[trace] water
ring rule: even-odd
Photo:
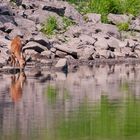
[[[140,140],[140,65],[133,65],[123,64],[121,65],[96,65],[91,68],[84,66],[79,67],[77,71],[73,72],[69,72],[66,76],[64,73],[58,72],[37,71],[36,69],[32,69],[18,75],[11,75],[1,74],[0,77],[0,140],[119,140]]]

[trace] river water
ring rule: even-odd
[[[140,140],[140,65],[136,64],[135,65],[123,64],[118,65],[96,65],[92,67],[80,66],[76,71],[65,73],[61,72],[39,71],[35,69],[29,69],[23,73],[13,75],[1,74],[0,77],[0,140],[119,140]]]

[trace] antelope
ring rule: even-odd
[[[16,64],[19,63],[20,69],[21,70],[23,70],[26,64],[25,58],[24,58],[22,50],[22,44],[20,36],[16,36],[15,38],[11,40],[10,50],[11,58],[11,65],[15,67]]]
[[[20,72],[19,74],[18,72],[18,76],[14,75],[11,76],[11,81],[10,90],[10,94],[13,101],[15,102],[19,101],[20,98],[21,100],[22,94],[23,86],[26,80],[26,76],[24,72]]]

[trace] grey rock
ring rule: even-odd
[[[117,27],[113,25],[109,24],[105,24],[101,23],[103,24],[97,23],[99,24],[95,24],[93,28],[95,29],[96,33],[101,32],[107,34],[108,36],[112,36],[116,38],[120,39],[120,34]]]
[[[50,50],[46,50],[46,51],[41,52],[41,55],[48,57],[46,58],[51,58],[51,54],[52,54]]]
[[[135,20],[131,20],[131,22],[130,29],[134,31],[138,31],[139,33],[140,29],[140,17],[136,18]]]
[[[56,48],[56,49],[64,52],[73,56],[73,57],[77,57],[77,50],[66,45],[67,44],[63,45],[54,44],[54,48]]]
[[[56,48],[53,47],[49,50],[54,53],[56,52]]]
[[[124,23],[128,23],[130,19],[130,17],[126,15],[122,14],[112,14],[110,13],[107,18],[108,18],[108,20],[112,23],[118,25],[116,24]]]
[[[4,26],[4,32],[10,33],[12,30],[16,28],[16,26],[10,22],[5,23],[3,24]]]
[[[118,48],[119,48],[119,42],[121,42],[117,39],[113,37],[110,37],[107,41],[108,46],[115,49]]]
[[[24,51],[27,49],[32,49],[39,53],[41,53],[43,51],[48,50],[47,47],[40,44],[36,42],[30,41],[32,42],[28,42],[23,48],[23,52]]]
[[[29,31],[27,32],[32,32],[36,31],[36,26],[34,22],[28,19],[21,18],[19,17],[15,17],[15,20],[18,25],[19,28],[23,28],[27,30]]]
[[[49,40],[44,34],[40,33],[38,34],[32,37],[34,38],[30,40],[32,40],[42,45],[47,47],[49,50],[52,46],[52,45]]]
[[[86,46],[82,49],[79,51],[78,52],[78,57],[79,59],[90,60],[94,57],[91,56],[95,53],[95,50],[93,46],[92,45],[88,45]]]
[[[57,50],[55,53],[57,57],[61,58],[65,58],[63,57],[67,56],[67,54],[68,53]]]
[[[29,56],[30,55],[36,55],[38,52],[32,49],[26,49],[25,52],[25,54]]]
[[[11,39],[15,37],[16,35],[23,36],[25,35],[26,30],[24,29],[19,28],[21,27],[15,27],[9,34],[9,38]]]
[[[13,15],[12,11],[9,7],[7,3],[0,3],[0,15],[7,15],[12,16]]]
[[[81,25],[85,23],[84,22],[82,15],[71,5],[66,2],[65,3],[64,7],[65,6],[66,7],[64,16],[69,17],[67,18],[73,19],[76,23]]]
[[[98,37],[98,38],[94,45],[97,49],[98,48],[103,49],[101,48],[106,49],[108,48],[108,43],[106,39],[102,37]]]
[[[17,25],[17,24],[14,19],[13,16],[5,15],[0,15],[0,22],[3,23],[3,24],[9,22],[7,23],[11,22],[13,24]]]
[[[82,34],[82,36],[81,34],[79,38],[81,42],[81,43],[87,45],[94,45],[97,40],[94,40],[96,39],[92,37],[87,35]]]
[[[67,69],[67,59],[63,58],[62,58],[60,59],[59,59],[55,66],[55,68],[58,68],[62,70]]]
[[[115,57],[115,56],[114,52],[113,52],[109,50],[107,50],[106,55],[108,59],[116,58]]]
[[[101,23],[101,14],[89,13],[83,16],[86,18],[86,21],[91,22],[94,24],[97,23]]]

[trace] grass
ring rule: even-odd
[[[140,14],[140,0],[86,0],[88,1],[80,0],[67,0],[68,2],[73,3],[76,5],[78,5],[77,8],[82,14],[89,13],[97,13],[102,15],[102,20],[103,22],[107,22],[107,16],[109,13],[120,14],[131,14],[135,16],[139,14]]]
[[[60,30],[56,17],[52,16],[50,16],[47,20],[47,21],[43,23],[41,31],[45,34],[49,36],[51,36],[55,34],[56,32],[59,33],[61,32],[59,32]],[[64,28],[60,29],[66,31],[68,27],[73,25],[76,23],[74,21],[69,18],[68,18],[64,16],[63,15],[62,20],[63,27]]]
[[[63,27],[65,31],[69,26],[71,26],[75,24],[74,21],[66,17],[64,17],[62,18],[63,22]]]
[[[54,34],[55,32],[58,28],[57,20],[56,17],[52,16],[51,15],[43,25],[41,31],[45,34],[49,36]]]
[[[129,29],[129,23],[121,23],[117,25],[118,29],[121,31],[128,31]]]

